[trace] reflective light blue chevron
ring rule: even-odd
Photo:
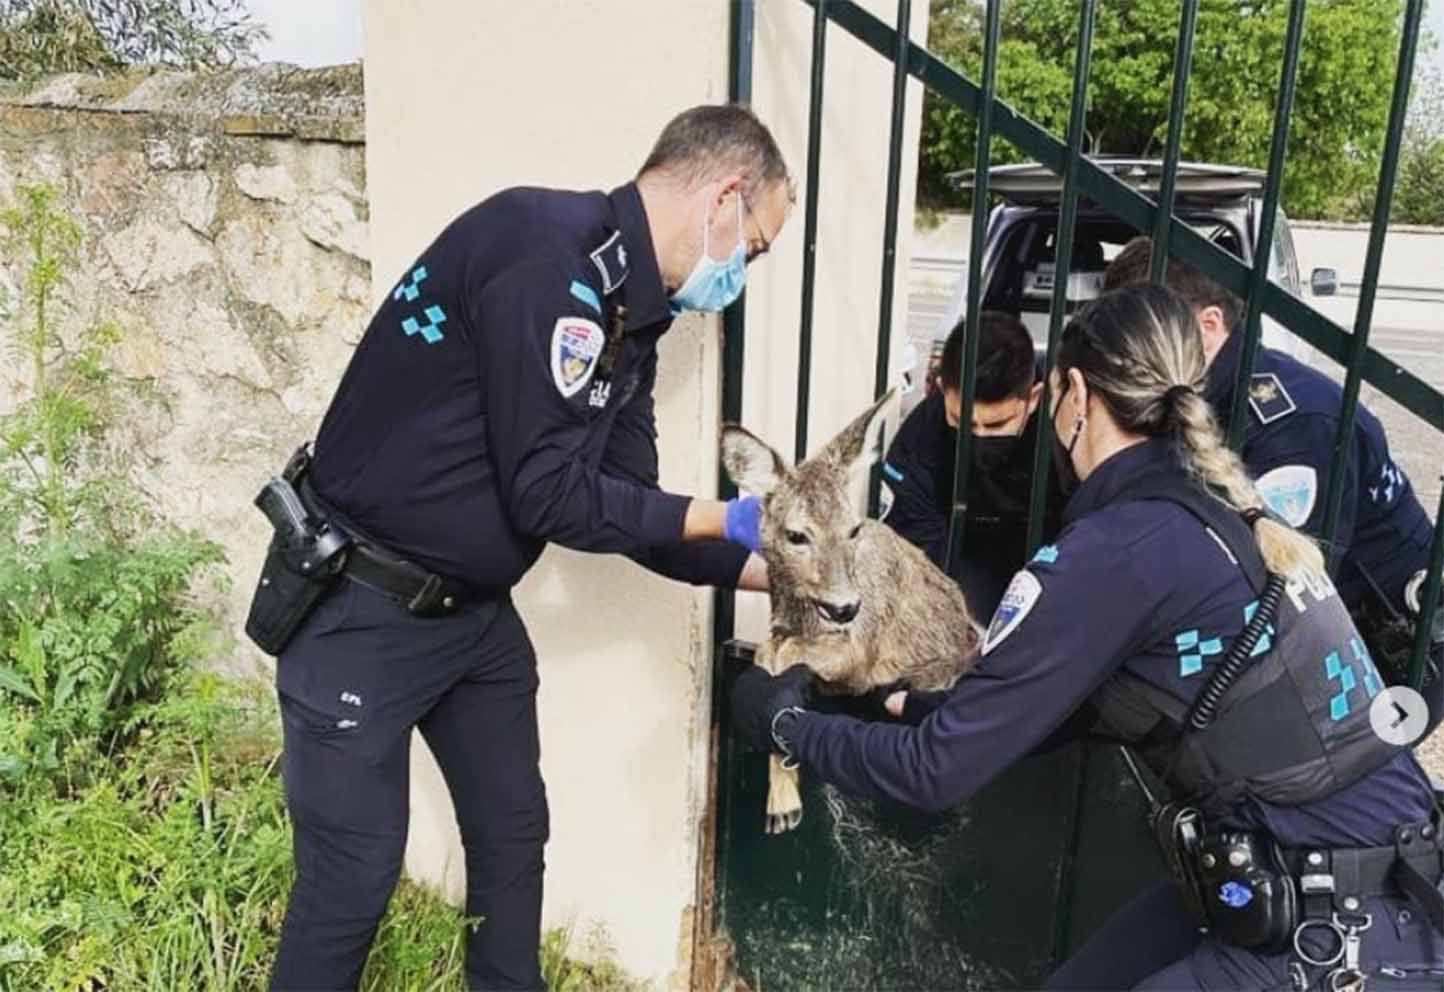
[[[1342,690],[1332,697],[1330,703],[1330,716],[1333,721],[1341,720],[1351,712],[1349,693],[1356,687],[1357,683],[1352,664],[1342,663],[1338,652],[1331,652],[1325,660],[1326,676],[1330,679],[1338,679]]]
[[[403,329],[409,337],[420,333],[428,344],[433,344],[443,339],[444,334],[437,328],[448,319],[441,307],[433,305],[426,308],[425,313],[429,323],[424,325],[420,324],[415,317],[409,317],[402,321]]]
[[[599,316],[602,312],[600,302],[594,290],[589,286],[578,280],[573,280],[570,286],[570,294],[575,298],[586,304]]]
[[[1272,637],[1276,632],[1274,627],[1272,623],[1266,625],[1264,633],[1260,637],[1249,657],[1256,657],[1270,650],[1272,643]],[[1245,625],[1251,622],[1260,604],[1255,600],[1244,608],[1244,621]]]
[[[1355,659],[1359,664],[1364,673],[1364,687],[1367,695],[1370,700],[1376,697],[1382,688],[1382,683],[1370,656],[1361,641],[1356,637],[1351,637],[1350,642]]]
[[[408,279],[404,280],[393,292],[393,300],[399,301],[404,297],[409,302],[414,302],[420,294],[419,286],[420,282],[426,279],[428,275],[425,266],[418,266]]]
[[[1202,671],[1204,658],[1221,654],[1223,650],[1221,640],[1215,637],[1201,642],[1199,629],[1180,632],[1174,639],[1180,655],[1180,677],[1187,677]]]
[[[1047,564],[1051,564],[1057,561],[1059,554],[1058,548],[1054,545],[1046,545],[1040,546],[1034,556],[1033,561]]]

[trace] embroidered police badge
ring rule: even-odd
[[[584,388],[591,377],[605,342],[605,336],[599,325],[581,317],[562,317],[557,320],[552,336],[550,352],[551,369],[555,385],[564,397],[571,397]]]
[[[1260,494],[1271,509],[1290,526],[1298,528],[1306,524],[1314,508],[1318,494],[1317,473],[1313,466],[1293,464],[1272,469],[1257,480],[1256,486]]]
[[[1032,573],[1025,569],[1015,574],[989,624],[982,647],[982,655],[986,656],[1018,628],[1037,602],[1042,592],[1042,584]]]
[[[1295,411],[1297,406],[1275,373],[1257,373],[1253,375],[1249,389],[1249,405],[1261,423],[1267,425]]]

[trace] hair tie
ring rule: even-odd
[[[1184,384],[1179,384],[1171,387],[1163,393],[1163,401],[1166,407],[1174,410],[1183,396],[1195,394],[1195,390],[1192,386]]]
[[[1268,515],[1262,508],[1254,507],[1242,509],[1241,515],[1246,524],[1251,528],[1262,518]]]

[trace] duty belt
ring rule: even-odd
[[[1285,865],[1298,881],[1304,916],[1325,917],[1334,912],[1356,913],[1366,899],[1378,896],[1406,896],[1423,912],[1437,933],[1444,934],[1444,850],[1437,823],[1428,822],[1397,827],[1393,845],[1367,848],[1300,848],[1283,851]]]
[[[321,519],[334,521],[354,539],[341,574],[346,578],[382,594],[401,604],[412,614],[423,617],[438,617],[450,615],[481,597],[467,584],[440,575],[394,554],[361,532],[333,510],[316,492],[310,480],[304,465],[292,481],[308,512]]]

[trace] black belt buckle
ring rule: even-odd
[[[407,605],[408,612],[420,617],[436,617],[451,611],[455,604],[454,598],[450,596],[442,596],[442,579],[434,573],[427,576],[421,588]]]

